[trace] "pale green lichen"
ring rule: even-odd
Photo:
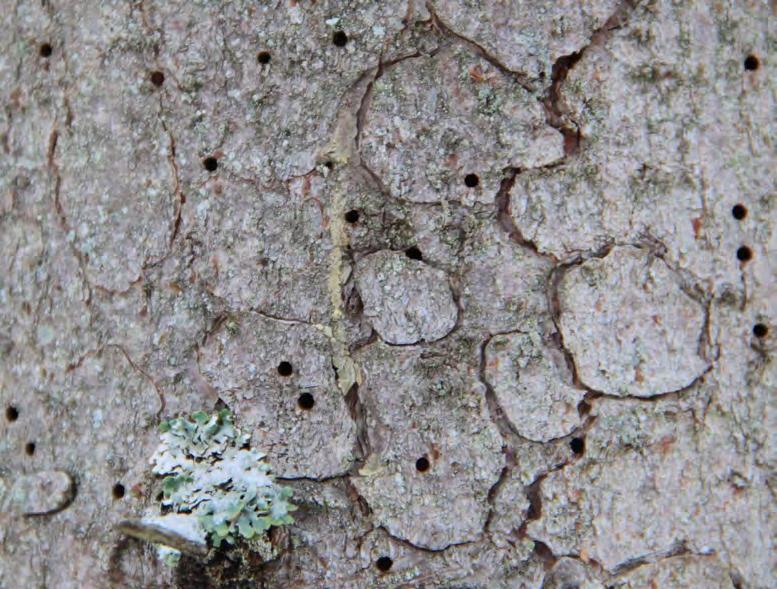
[[[175,566],[179,563],[181,555],[180,551],[174,548],[164,545],[160,545],[157,550],[157,556],[164,562],[169,566]]]
[[[249,447],[250,435],[242,433],[234,424],[229,411],[224,410],[212,415],[200,411],[188,417],[172,419],[161,424],[161,442],[152,459],[153,473],[164,476],[162,505],[177,513],[191,514],[209,537],[213,546],[219,547],[223,541],[233,545],[239,536],[248,541],[261,542],[270,527],[293,523],[291,512],[297,508],[289,501],[293,491],[276,483],[263,453]]]

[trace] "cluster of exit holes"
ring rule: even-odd
[[[305,392],[300,395],[298,399],[298,406],[304,410],[309,410],[313,408],[315,400],[312,394]],[[427,472],[430,468],[431,464],[427,456],[423,455],[417,459],[415,465],[417,471],[421,473]],[[278,364],[277,369],[278,374],[285,377],[291,376],[293,372],[293,367],[289,361],[283,361]],[[406,253],[411,259],[421,259],[421,252],[416,248],[410,248]],[[417,258],[415,253],[409,253],[414,249],[417,251]]]
[[[303,410],[308,411],[314,407],[315,403],[315,398],[310,392],[305,392],[300,394],[297,401],[298,407]],[[290,377],[293,373],[293,367],[291,363],[287,361],[281,361],[277,367],[278,374],[283,377]]]
[[[760,60],[756,55],[750,54],[744,59],[744,68],[748,71],[756,71],[760,66]],[[739,261],[744,263],[750,261],[753,256],[752,250],[747,246],[743,245],[737,249],[736,256]],[[732,216],[737,220],[743,220],[747,217],[748,211],[745,205],[738,203],[732,207]],[[768,334],[768,327],[762,323],[758,323],[753,326],[752,331],[753,335],[758,338],[765,338]]]
[[[736,256],[739,261],[744,263],[750,261],[753,256],[752,250],[747,245],[741,245],[736,252]],[[758,69],[760,65],[760,61],[757,56],[750,54],[744,59],[744,68],[748,71],[754,71]],[[732,208],[732,214],[735,219],[742,220],[747,216],[747,209],[743,204],[739,203]]]
[[[19,416],[19,410],[14,406],[7,406],[5,412],[5,416],[7,421],[12,423],[18,420]],[[29,456],[33,456],[35,452],[36,448],[36,444],[33,442],[26,442],[24,449],[25,453]]]
[[[748,213],[747,207],[741,203],[737,203],[731,208],[731,213],[735,220],[742,221],[747,217]],[[753,255],[752,250],[747,246],[743,245],[737,249],[736,255],[738,260],[744,263],[752,259]],[[753,335],[758,338],[765,338],[768,334],[768,327],[762,323],[758,323],[753,326],[752,331]],[[756,69],[758,66],[758,60],[753,56],[749,56],[745,63],[746,69]],[[756,60],[750,64],[754,64],[754,67],[748,67],[748,60]]]
[[[346,33],[342,31],[337,31],[333,33],[332,42],[336,47],[344,47],[348,42],[348,37]],[[215,172],[218,168],[218,159],[212,156],[207,156],[202,162],[205,169],[209,172]],[[257,62],[261,65],[268,65],[272,59],[270,52],[266,50],[262,50],[257,53]],[[156,71],[151,74],[151,80],[154,85],[161,86],[164,82],[164,75],[160,72]],[[354,219],[347,222],[354,223],[358,220],[358,212],[353,211],[356,215]]]
[[[312,409],[315,403],[313,395],[307,392],[301,394],[298,399],[298,405],[301,409],[308,410]],[[374,562],[379,571],[387,572],[393,567],[393,560],[387,556],[382,556]],[[581,455],[585,449],[585,438],[575,437],[570,440],[570,448],[577,455]],[[342,31],[335,31],[332,36],[332,43],[338,47],[345,47],[348,42],[348,35]],[[737,249],[736,256],[742,263],[752,260],[752,250],[744,245]],[[744,62],[745,69],[749,71],[758,70],[761,61],[754,55],[748,55]],[[748,210],[743,204],[736,204],[732,209],[732,216],[737,220],[745,220]],[[215,172],[218,168],[217,157],[209,156],[202,159],[203,167],[209,172]],[[285,377],[291,376],[293,369],[291,363],[282,360],[277,367],[278,374]],[[154,86],[161,87],[164,83],[165,77],[162,71],[152,71],[149,78]],[[423,473],[428,471],[431,465],[427,456],[421,456],[415,463],[417,471]],[[464,178],[464,185],[469,188],[476,188],[480,181],[477,174],[469,173]],[[405,251],[407,258],[415,260],[423,260],[422,253],[418,247],[412,246]],[[4,413],[8,422],[15,422],[19,416],[18,408],[9,405]],[[752,330],[755,337],[762,338],[768,334],[768,327],[762,323],[757,323]],[[345,221],[352,224],[358,223],[360,216],[359,211],[354,209],[344,213]],[[126,488],[120,483],[116,483],[111,491],[116,500],[124,498]],[[53,48],[49,43],[42,43],[39,47],[39,56],[47,58],[53,54]],[[258,64],[267,65],[271,60],[271,54],[263,49],[257,55]],[[35,442],[28,442],[25,446],[26,455],[32,456],[35,452]]]

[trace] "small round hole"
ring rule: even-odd
[[[53,50],[52,46],[48,43],[44,43],[39,46],[39,55],[42,57],[47,58],[51,56],[53,51]]]
[[[287,361],[283,361],[278,364],[277,369],[278,374],[285,377],[289,376],[293,373],[293,368],[291,363]]]
[[[265,65],[271,62],[271,54],[267,51],[260,51],[257,55],[257,60],[259,64]]]
[[[579,455],[583,454],[585,447],[585,442],[583,438],[576,437],[571,439],[569,445],[574,454]]]
[[[766,337],[768,333],[768,328],[765,324],[759,323],[753,326],[752,332],[755,337],[762,338]]]
[[[410,259],[415,260],[422,260],[423,258],[421,250],[417,246],[412,246],[405,251],[406,256]]]
[[[418,458],[415,465],[417,470],[420,472],[425,472],[429,470],[430,466],[430,462],[426,456],[421,456],[423,457]]]
[[[751,54],[745,58],[744,63],[745,70],[752,71],[757,70],[760,64],[759,60],[757,56]]]
[[[7,407],[5,412],[6,418],[9,422],[13,422],[17,420],[19,416],[19,412],[17,408],[12,406]]]
[[[464,182],[467,187],[472,188],[479,186],[479,179],[478,175],[474,174],[467,174],[464,179]]]
[[[745,246],[741,246],[736,253],[737,259],[743,262],[746,262],[752,259],[752,251],[749,247]]]
[[[342,31],[337,31],[333,33],[332,40],[333,44],[338,47],[343,47],[347,44],[348,40],[347,34]]]
[[[164,84],[165,78],[164,73],[160,71],[153,71],[150,75],[150,80],[153,85],[160,87]]]
[[[298,399],[298,405],[302,410],[308,410],[312,409],[315,403],[315,400],[312,394],[308,393],[302,393]]]
[[[360,216],[358,211],[356,210],[349,210],[349,211],[345,213],[344,217],[346,221],[347,222],[353,224],[358,222]]]
[[[744,219],[747,215],[748,212],[746,207],[741,204],[737,204],[732,207],[732,215],[735,219],[740,220]]]
[[[218,166],[218,160],[214,157],[211,156],[204,158],[203,163],[204,168],[209,172],[213,172],[217,170]]]
[[[33,442],[28,442],[25,446],[25,453],[29,456],[30,456],[34,455],[36,448],[36,444]]]
[[[114,499],[122,499],[125,495],[125,489],[124,485],[120,483],[116,483],[113,487],[112,492]]]
[[[383,572],[387,572],[391,569],[393,565],[393,561],[390,557],[386,556],[382,556],[377,559],[375,563],[379,571]]]

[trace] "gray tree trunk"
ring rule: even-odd
[[[777,196],[775,192],[776,4],[765,0],[421,0],[131,1],[2,0],[0,34],[0,422],[0,588],[177,587],[769,588],[777,586],[776,436]],[[193,545],[165,523],[172,508],[156,450],[166,420],[226,409],[250,442],[229,452],[263,451],[280,484],[293,489],[294,520],[248,542],[241,526],[234,546]],[[227,462],[206,443],[189,485],[201,492]],[[211,488],[223,494],[258,468],[254,462]],[[184,553],[173,566],[158,556],[160,544]]]

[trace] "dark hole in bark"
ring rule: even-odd
[[[278,374],[285,377],[291,375],[293,371],[293,368],[291,363],[287,361],[283,361],[278,364],[277,368]]]
[[[349,210],[349,211],[345,213],[344,217],[346,221],[347,222],[353,224],[359,221],[359,216],[360,216],[358,211],[356,210]]]
[[[13,406],[8,406],[5,412],[6,418],[9,422],[13,422],[17,420],[19,416],[19,412],[17,408]]]
[[[312,394],[307,392],[301,394],[298,399],[298,406],[304,410],[308,410],[312,409],[315,403],[315,400]]]
[[[765,324],[759,323],[754,325],[752,331],[754,336],[761,338],[765,337],[768,333],[768,328]]]
[[[116,483],[113,487],[112,492],[114,499],[122,499],[125,494],[125,489],[124,485],[120,483]]]
[[[740,204],[736,204],[732,209],[732,214],[735,219],[740,220],[744,219],[747,215],[747,209],[744,205]]]
[[[422,473],[428,471],[430,467],[430,462],[426,456],[421,456],[423,457],[418,458],[415,465],[417,470]]]
[[[749,71],[753,71],[758,69],[760,64],[759,60],[757,56],[751,54],[746,57],[744,61],[744,65],[745,69]]]
[[[375,564],[378,569],[382,572],[387,572],[391,569],[393,565],[393,561],[390,557],[386,556],[382,556],[377,559]]]
[[[264,65],[268,64],[271,60],[271,54],[267,51],[260,51],[257,55],[257,59],[258,63]]]
[[[47,43],[42,43],[39,48],[39,55],[42,57],[47,58],[51,56],[53,51],[51,44]]]
[[[34,455],[36,448],[36,444],[33,442],[28,442],[25,446],[25,453],[29,456],[30,456]]]
[[[470,173],[465,176],[464,181],[465,185],[470,188],[476,187],[479,183],[479,179],[478,175]]]
[[[209,156],[211,157],[206,157],[203,161],[203,165],[206,170],[210,172],[215,172],[218,167],[218,162],[215,157]]]
[[[570,440],[570,447],[573,452],[577,455],[582,455],[585,449],[585,443],[584,439],[579,437],[575,437]]]
[[[417,260],[422,260],[423,258],[421,250],[417,246],[412,246],[405,251],[406,256],[410,259]]]
[[[745,246],[741,246],[736,253],[737,259],[743,262],[746,262],[752,259],[752,251],[749,247]]]
[[[333,33],[332,40],[333,44],[338,47],[343,47],[347,44],[348,40],[347,34],[342,31],[337,31]]]
[[[158,87],[162,86],[165,80],[165,76],[164,76],[163,72],[156,70],[158,71],[153,71],[150,75],[150,80],[152,84]]]

